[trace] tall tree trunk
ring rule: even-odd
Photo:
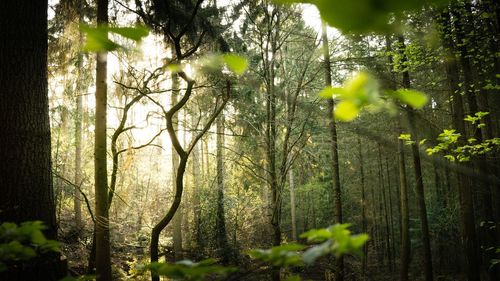
[[[426,281],[432,281],[433,279],[432,257],[431,253],[430,238],[424,190],[422,169],[419,148],[420,139],[417,133],[415,115],[414,109],[408,108],[407,111],[411,135],[413,141],[411,145],[414,170],[416,182],[415,192],[421,227],[422,235],[423,250],[424,258],[423,256],[424,275]],[[409,89],[411,85],[409,73],[406,69],[403,73],[403,87]],[[406,55],[404,54],[405,46],[404,38],[401,34],[398,39],[403,57],[403,62],[407,61]]]
[[[401,213],[400,211],[401,233],[400,256],[400,281],[408,281],[408,274],[410,259],[410,247],[409,224],[409,218],[408,195],[408,189],[407,184],[405,162],[404,147],[403,140],[398,140],[398,165],[399,175],[400,205]]]
[[[173,238],[174,258],[177,262],[182,259],[182,252],[183,248],[182,243],[182,206],[179,207],[173,218]],[[173,145],[171,149],[172,155],[172,187],[174,187],[177,180],[177,172],[179,165],[179,156],[176,151]],[[176,74],[172,74],[172,84],[171,107],[178,103],[179,87],[179,78]],[[176,114],[172,118],[172,122],[173,130],[178,134],[178,118]]]
[[[392,271],[392,262],[393,258],[390,243],[390,229],[388,211],[386,195],[386,190],[384,181],[383,170],[381,150],[381,146],[379,142],[378,147],[378,167],[379,187],[380,191],[379,194],[381,197],[380,204],[381,202],[381,212],[384,216],[384,223],[383,223],[385,230],[384,236],[385,238],[385,247],[387,255],[388,261],[389,271]]]
[[[96,223],[95,227],[96,237],[96,273],[98,281],[107,281],[111,279],[110,240],[108,202],[107,161],[107,138],[106,131],[107,121],[106,117],[107,107],[107,52],[101,52],[96,55],[97,64],[96,65],[96,89],[95,100],[96,104],[95,115],[95,140],[94,155],[95,177],[95,211]],[[108,22],[108,0],[97,0],[97,21],[99,25],[106,25]]]
[[[37,220],[43,221],[47,228],[44,232],[48,238],[56,239],[57,228],[51,171],[51,147],[47,83],[47,12],[48,4],[46,0],[36,1],[5,0],[0,3],[0,33],[4,37],[0,42],[0,160],[0,179],[2,195],[0,197],[0,221],[18,223]],[[1,280],[56,280],[67,274],[59,272],[58,256],[48,258],[43,262],[24,267],[22,271],[16,272],[9,269],[0,274]]]
[[[192,153],[192,161],[193,199],[193,215],[195,243],[195,248],[200,248],[202,243],[201,223],[201,206],[200,197],[201,193],[202,185],[200,178],[200,166],[203,167],[203,161],[200,161],[200,147],[202,147],[202,144],[195,146]],[[195,115],[193,113],[191,122],[194,126],[197,122]],[[203,173],[201,170],[201,176]]]
[[[82,97],[84,89],[83,85],[84,85],[83,54],[79,52],[78,56],[77,67],[78,74],[77,78],[78,80],[76,88],[76,101],[75,124],[75,171],[74,182],[77,187],[74,191],[74,213],[75,227],[79,234],[82,229],[82,217],[81,202],[82,198],[80,193],[82,188],[82,169],[81,165],[82,147],[82,131],[83,99]],[[81,23],[83,21],[82,8],[83,0],[79,7],[80,21]],[[79,38],[80,46],[82,46],[83,38],[81,30],[79,33]]]
[[[395,264],[396,255],[395,238],[396,236],[394,230],[394,218],[393,211],[392,192],[391,175],[390,177],[389,161],[387,156],[385,157],[386,171],[387,182],[388,200],[389,217],[390,229],[390,242],[392,257],[391,269],[394,270]]]
[[[342,223],[342,213],[341,192],[339,168],[337,132],[336,122],[332,115],[335,106],[333,98],[328,101],[328,113],[327,115],[330,120],[329,126],[331,141],[331,155],[332,185],[334,193],[335,213],[335,223]],[[322,23],[322,38],[324,62],[325,74],[325,86],[330,87],[332,83],[330,59],[326,24]],[[336,261],[335,280],[340,281],[344,281],[344,262],[343,257],[338,257]]]
[[[468,281],[476,280],[480,281],[480,272],[477,254],[477,246],[476,237],[472,187],[468,177],[462,173],[457,172],[459,200],[462,224],[462,241],[464,248],[466,264],[466,270]],[[446,61],[446,75],[449,86],[450,96],[452,100],[452,119],[453,127],[461,134],[465,136],[466,132],[465,125],[463,119],[465,117],[463,99],[460,91],[459,82],[459,70],[456,56],[455,55],[455,46],[449,34],[452,34],[451,27],[450,13],[447,11],[442,13],[442,18],[443,28],[442,39],[444,47],[447,52]]]
[[[361,142],[359,136],[357,140],[358,141],[359,163],[360,174],[361,188],[361,197],[362,219],[362,232],[367,234],[367,229],[366,206],[366,202],[365,181],[364,166],[362,149]],[[362,273],[363,277],[366,273],[368,256],[368,242],[363,246],[362,269]]]
[[[224,182],[225,175],[224,158],[224,144],[225,138],[224,139],[225,124],[224,115],[225,114],[221,113],[218,118],[216,123],[217,139],[217,150],[216,154],[217,160],[217,194],[216,225],[216,240],[218,248],[220,251],[220,255],[222,258],[222,263],[226,265],[229,261],[230,255],[230,248],[228,244],[226,229],[225,219],[224,202],[224,191],[225,187]]]
[[[292,233],[292,241],[297,241],[298,236],[297,235],[296,214],[296,204],[295,199],[296,201],[295,187],[294,170],[292,166],[289,169],[288,178],[289,176],[289,180],[290,200],[291,221]]]

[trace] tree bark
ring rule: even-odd
[[[111,272],[110,247],[109,215],[108,202],[107,156],[107,136],[106,132],[107,126],[107,52],[101,52],[96,55],[97,64],[96,65],[96,89],[95,100],[96,104],[95,115],[95,140],[94,147],[95,191],[95,205],[96,223],[95,227],[96,237],[96,273],[98,281],[107,281],[112,279]],[[98,0],[97,5],[97,21],[99,25],[106,25],[108,22],[108,0]]]
[[[217,194],[216,225],[216,238],[217,246],[220,252],[220,255],[222,258],[221,262],[224,264],[228,264],[230,257],[230,248],[228,242],[226,230],[225,216],[224,203],[224,191],[225,187],[224,180],[225,176],[224,157],[224,144],[225,140],[224,136],[225,126],[224,113],[222,112],[219,116],[216,123],[217,139],[217,149],[216,153],[217,163]]]
[[[472,187],[468,177],[462,173],[456,173],[458,181],[458,188],[462,227],[462,241],[464,249],[466,264],[466,270],[468,281],[481,280],[480,276],[480,272],[477,254],[477,246],[476,237]],[[459,71],[457,59],[455,55],[455,46],[450,36],[452,28],[451,27],[450,13],[446,11],[442,13],[442,24],[444,29],[442,35],[442,39],[444,47],[447,52],[445,63],[447,80],[449,85],[450,96],[452,100],[452,119],[453,127],[464,136],[466,132],[464,121],[464,106],[462,96],[460,92],[459,82]]]
[[[182,242],[182,206],[179,206],[179,210],[175,214],[173,218],[173,238],[174,260],[178,261],[182,259],[182,253],[183,247]],[[177,172],[179,165],[179,157],[174,146],[173,145],[171,149],[172,157],[172,170],[171,175],[172,177],[171,186],[175,186],[177,174]],[[179,78],[176,74],[172,74],[172,84],[171,107],[173,107],[178,101],[179,89],[180,85]],[[174,132],[178,135],[178,119],[177,115],[173,115],[171,121]]]
[[[433,279],[432,254],[431,253],[430,238],[424,190],[422,169],[419,148],[419,144],[420,140],[417,133],[415,115],[414,109],[408,108],[407,111],[411,136],[413,141],[411,145],[415,176],[416,182],[415,191],[421,227],[424,258],[423,256],[424,275],[426,281],[432,281]],[[411,85],[409,73],[406,69],[403,73],[403,87],[409,89]],[[407,61],[406,55],[404,54],[405,46],[404,38],[401,34],[398,38],[403,56],[403,62]]]
[[[367,234],[367,229],[366,206],[366,200],[365,181],[364,166],[362,149],[361,142],[360,138],[358,136],[357,143],[358,141],[359,163],[360,174],[361,188],[361,197],[362,219],[362,232]],[[363,246],[362,269],[362,275],[365,276],[367,268],[368,252],[368,242]]]
[[[297,241],[297,234],[296,215],[296,205],[295,201],[296,199],[295,190],[295,186],[294,171],[293,167],[290,167],[288,177],[289,175],[289,180],[290,200],[291,221],[292,231],[292,241]]]
[[[52,240],[56,238],[57,228],[51,171],[51,148],[47,78],[47,12],[48,4],[46,0],[36,1],[7,0],[0,3],[0,34],[4,37],[0,41],[0,117],[0,187],[2,195],[0,197],[0,222],[11,222],[18,223],[37,220],[43,221],[46,226],[45,235]],[[0,274],[1,280],[57,280],[67,273],[60,271],[59,255],[47,257],[46,262],[31,265],[18,272],[8,270]]]
[[[334,195],[335,210],[334,213],[336,223],[343,223],[342,214],[341,191],[339,169],[338,148],[336,120],[331,116],[335,106],[333,98],[328,101],[328,113],[327,115],[330,120],[329,125],[331,144],[331,156],[332,184]],[[325,74],[325,86],[328,87],[332,85],[331,68],[329,50],[326,24],[322,23],[322,38],[324,62]],[[335,280],[340,281],[344,281],[344,262],[343,257],[338,257],[336,261]]]
[[[408,195],[408,191],[406,175],[404,148],[403,140],[398,140],[398,161],[399,179],[400,195],[399,193],[400,201],[400,207],[401,211],[400,215],[401,227],[400,262],[400,281],[408,281],[408,274],[410,259],[410,247],[409,224],[409,218]]]

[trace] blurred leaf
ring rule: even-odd
[[[302,260],[298,252],[304,249],[305,247],[304,245],[296,244],[286,244],[284,245],[276,246],[269,249],[264,250],[260,249],[252,250],[248,252],[251,258],[263,261],[272,265],[273,266],[297,266],[302,264]]]
[[[351,121],[356,118],[359,112],[359,107],[356,106],[354,102],[347,100],[346,101],[342,101],[335,106],[334,115],[335,118],[341,121]]]
[[[108,37],[108,33],[107,28],[103,27],[99,27],[93,28],[86,25],[80,25],[80,30],[86,34],[86,41],[82,51],[91,52],[112,51],[118,49],[120,45],[112,41]]]
[[[401,89],[394,92],[393,93],[393,97],[397,99],[403,103],[408,105],[412,107],[412,108],[419,109],[423,107],[428,101],[428,96],[425,94],[415,90],[405,89]]]
[[[329,86],[330,87],[326,87],[317,95],[321,98],[326,99],[331,99],[333,98],[337,95],[342,92],[342,89]]]
[[[166,66],[165,67],[166,70],[174,74],[183,71],[183,65],[179,64],[177,64],[171,63],[173,64],[169,64]]]
[[[330,25],[339,29],[344,32],[349,32],[364,33],[373,31],[380,32],[385,32],[394,29],[389,23],[389,19],[391,15],[407,10],[414,10],[420,8],[425,4],[431,3],[434,4],[441,4],[446,2],[446,0],[413,0],[409,1],[395,0],[359,0],[355,1],[349,0],[275,0],[276,2],[284,4],[303,3],[307,3],[314,4],[318,9],[322,19]]]
[[[124,47],[108,38],[108,33],[110,32],[118,34],[125,38],[133,40],[139,42],[143,38],[149,34],[149,30],[147,28],[139,26],[137,27],[111,27],[105,26],[91,27],[87,25],[81,24],[79,29],[86,34],[86,42],[83,47],[83,51],[92,52],[113,51],[120,48],[124,48]]]
[[[307,264],[310,265],[314,263],[317,259],[331,252],[331,247],[333,243],[331,239],[327,241],[318,245],[316,245],[306,250],[302,256],[302,260]]]
[[[242,75],[246,70],[248,66],[248,62],[246,58],[237,55],[231,54],[223,54],[223,59],[229,69],[233,72],[238,75]]]
[[[135,27],[108,27],[108,31],[111,32],[118,34],[126,38],[139,42],[145,37],[149,35],[149,29],[143,26],[137,26]]]

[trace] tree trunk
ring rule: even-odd
[[[0,197],[0,222],[11,222],[18,223],[37,220],[43,221],[46,226],[45,235],[52,240],[56,238],[57,228],[51,172],[51,148],[47,80],[47,0],[35,1],[6,0],[0,3],[0,33],[4,37],[0,42],[0,110],[0,165],[0,179],[2,195]],[[0,274],[1,280],[57,280],[67,274],[60,271],[59,255],[49,256],[43,264],[32,264],[24,268],[22,272],[14,272],[9,269]]]
[[[226,264],[229,262],[230,254],[230,248],[228,244],[226,229],[225,219],[224,202],[224,175],[225,171],[224,162],[224,139],[225,124],[224,115],[225,114],[221,113],[218,118],[216,123],[217,139],[217,150],[216,154],[217,160],[217,194],[216,225],[216,238],[217,246],[220,252],[220,256],[222,257],[221,263]]]
[[[433,279],[432,259],[430,241],[430,237],[428,223],[427,212],[425,200],[423,180],[419,147],[420,140],[418,136],[416,126],[415,113],[413,109],[408,108],[407,111],[411,135],[413,141],[411,145],[414,168],[414,170],[416,181],[415,191],[421,227],[424,258],[423,256],[424,275],[426,281],[432,281]],[[409,90],[411,83],[409,73],[406,69],[403,73],[403,87]],[[407,61],[406,55],[404,55],[405,45],[404,38],[401,34],[398,38],[403,56],[403,62]]]
[[[390,229],[390,243],[392,255],[392,258],[391,269],[394,270],[395,264],[396,254],[395,239],[396,235],[395,234],[393,209],[392,194],[392,188],[390,172],[389,165],[389,160],[387,156],[385,157],[386,171],[387,182],[388,200],[389,217]]]
[[[78,80],[76,88],[76,101],[75,124],[75,173],[74,182],[76,186],[74,192],[74,211],[75,227],[79,234],[82,229],[82,217],[81,202],[82,198],[80,193],[82,188],[82,170],[81,164],[82,150],[82,129],[83,101],[82,96],[85,89],[82,85],[84,84],[83,71],[83,53],[78,54],[77,68],[78,74],[77,78]],[[80,46],[82,46],[83,36],[82,32],[80,30],[79,37]],[[81,15],[83,9],[79,8],[80,18],[80,22],[82,22],[83,15]]]
[[[390,243],[390,232],[389,217],[388,212],[385,186],[383,172],[382,158],[381,151],[381,146],[379,142],[378,147],[378,167],[379,187],[380,191],[379,194],[381,197],[380,204],[381,202],[381,212],[384,216],[384,223],[383,223],[385,230],[384,236],[385,238],[385,249],[387,254],[389,269],[389,271],[392,271],[392,264],[393,258]]]
[[[359,136],[357,140],[358,141],[359,163],[360,174],[361,188],[361,197],[362,219],[362,232],[367,234],[367,228],[366,207],[365,180],[364,167],[363,156],[361,142]],[[366,273],[368,256],[368,242],[363,246],[362,269],[362,273],[363,277]]]
[[[182,259],[182,252],[183,248],[182,243],[182,206],[179,206],[179,210],[175,214],[173,218],[173,240],[174,260],[178,261]],[[172,157],[172,171],[171,173],[172,177],[171,186],[175,187],[177,172],[179,165],[179,156],[176,151],[173,145],[171,149]],[[178,103],[179,87],[179,78],[177,74],[172,74],[172,84],[171,107]],[[173,129],[176,134],[178,133],[178,118],[176,114],[172,118],[172,123]]]
[[[295,190],[295,186],[294,171],[293,167],[290,167],[288,177],[289,175],[289,180],[290,200],[291,221],[292,233],[292,241],[297,241],[297,234],[296,215]]]
[[[202,186],[200,179],[200,165],[203,170],[203,161],[200,161],[200,147],[202,147],[202,144],[195,146],[192,153],[192,164],[193,196],[193,213],[195,244],[195,248],[200,248],[202,243],[201,223],[201,212],[200,197]],[[194,114],[193,113],[191,122],[194,126],[197,122]],[[203,175],[203,171],[201,171],[201,175]]]
[[[457,172],[459,200],[462,224],[462,240],[465,256],[467,277],[469,281],[480,280],[480,272],[477,254],[477,246],[475,228],[475,224],[472,187],[468,177],[462,173]],[[459,79],[459,72],[454,43],[449,35],[452,29],[450,19],[450,15],[447,11],[442,13],[442,22],[444,30],[442,36],[443,45],[447,53],[445,64],[446,64],[446,75],[449,86],[450,96],[452,100],[452,122],[458,133],[465,135],[466,131],[464,121],[464,110],[463,99],[460,91],[458,79]]]
[[[328,113],[327,115],[330,120],[329,126],[331,139],[331,155],[332,185],[334,193],[335,213],[335,223],[342,223],[342,215],[341,192],[339,169],[338,150],[336,120],[331,116],[335,106],[333,98],[328,101]],[[322,23],[322,38],[324,62],[325,74],[325,86],[328,87],[332,85],[331,69],[326,23]],[[344,281],[344,262],[343,257],[338,257],[336,261],[335,280],[340,281]]]
[[[96,55],[97,62],[96,67],[96,89],[95,100],[96,104],[95,115],[95,143],[94,152],[95,186],[95,202],[96,224],[95,228],[96,236],[96,273],[98,281],[107,281],[111,279],[110,242],[109,220],[108,197],[107,160],[107,136],[106,132],[107,126],[107,121],[106,117],[107,109],[107,52],[101,52]],[[98,0],[97,5],[97,23],[105,26],[108,22],[108,0]]]
[[[409,218],[408,195],[408,189],[407,184],[405,162],[404,147],[403,140],[398,140],[398,161],[399,179],[400,195],[399,193],[400,201],[400,207],[401,211],[400,216],[401,228],[400,261],[400,281],[408,281],[408,274],[410,258],[410,247],[409,224]]]

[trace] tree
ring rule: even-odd
[[[47,1],[8,1],[0,3],[0,31],[5,37],[0,42],[0,87],[1,91],[0,100],[0,160],[0,179],[3,194],[0,198],[0,221],[18,223],[37,220],[43,221],[47,228],[45,232],[46,236],[52,239],[56,238],[57,229],[53,191],[52,187],[50,134],[47,86],[47,44],[48,40],[47,25]],[[0,274],[0,278],[9,278],[9,280],[32,280],[40,278],[47,280],[57,280],[66,273],[61,271],[61,266],[58,255],[46,257],[46,263],[26,264],[21,270],[15,269]]]
[[[94,167],[95,173],[94,175],[95,189],[95,232],[96,250],[95,261],[97,280],[107,281],[112,279],[111,272],[110,242],[109,219],[108,190],[107,155],[107,77],[107,51],[103,51],[96,54],[96,89],[95,98],[96,102],[95,119]],[[103,26],[108,24],[108,0],[98,0],[97,5],[97,21],[99,25]]]
[[[331,140],[331,152],[332,187],[334,192],[335,212],[335,223],[342,223],[342,204],[341,197],[340,174],[339,167],[338,144],[337,128],[335,119],[331,118],[331,114],[334,110],[335,106],[333,98],[328,100],[328,115],[331,119],[329,123],[330,136]],[[324,60],[325,82],[325,87],[330,87],[332,83],[329,46],[326,27],[326,24],[322,24],[322,31],[323,52]],[[341,281],[344,279],[344,264],[343,257],[339,257],[336,262],[335,279]]]

